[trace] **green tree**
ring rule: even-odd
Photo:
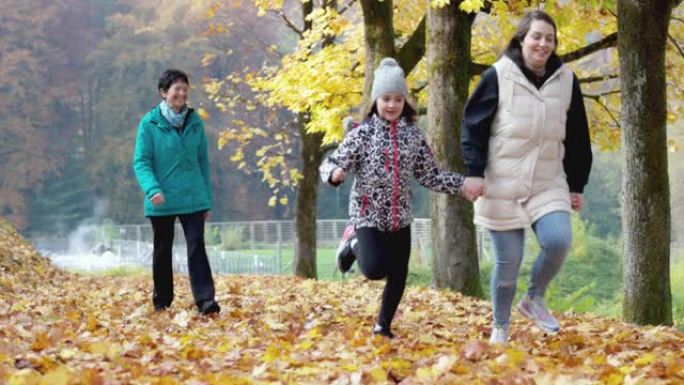
[[[621,154],[617,152],[599,152],[594,154],[594,159],[588,184],[584,191],[585,201],[585,206],[580,214],[594,229],[597,235],[601,237],[609,237],[617,239],[621,237],[621,210],[620,203],[621,181]]]

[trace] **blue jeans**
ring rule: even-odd
[[[530,298],[543,297],[550,282],[560,269],[565,259],[571,243],[571,234],[570,213],[562,211],[557,211],[548,214],[537,220],[532,226],[541,248],[531,271],[530,284],[527,294]],[[495,251],[496,260],[492,276],[490,288],[493,306],[494,325],[508,325],[513,301],[516,291],[516,285],[520,267],[524,252],[524,228],[506,231],[490,231]]]

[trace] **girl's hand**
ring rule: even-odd
[[[473,202],[480,196],[484,195],[484,179],[481,177],[466,177],[463,185],[461,190],[464,197],[470,201]]]
[[[342,183],[346,179],[347,173],[341,168],[336,168],[333,172],[331,177],[331,181],[336,184]]]

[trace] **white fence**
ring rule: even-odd
[[[210,222],[206,224],[205,237],[209,259],[213,271],[219,274],[245,273],[250,274],[288,274],[292,272],[292,260],[294,253],[294,221],[250,221],[246,222]],[[68,242],[62,239],[32,239],[33,243],[42,251],[56,259],[63,257],[72,260],[74,266],[88,270],[99,266],[107,268],[115,266],[139,266],[150,269],[152,254],[152,230],[149,224],[139,225],[111,225],[79,227]],[[428,267],[431,257],[431,235],[429,219],[415,219],[411,228],[412,236],[413,262]],[[317,220],[317,245],[319,253],[327,251],[329,256],[336,247],[347,222],[343,220]],[[175,271],[186,272],[186,246],[181,226],[177,223],[173,251],[173,265]],[[489,234],[478,228],[477,233],[478,254],[482,261],[493,261],[493,252]],[[319,258],[319,270],[331,271],[335,269],[334,260]],[[684,244],[672,242],[672,260],[684,254]],[[526,235],[532,239],[535,235],[529,230]],[[94,262],[88,265],[88,258]]]
[[[205,227],[205,242],[212,270],[219,274],[247,273],[252,274],[288,274],[292,272],[292,258],[294,254],[295,229],[293,220],[280,221],[208,222]],[[33,243],[42,251],[53,256],[57,261],[70,254],[72,259],[78,258],[85,270],[89,270],[91,266],[141,266],[147,268],[151,267],[153,233],[150,224],[140,225],[109,225],[82,227],[76,230],[69,241],[50,239],[32,239]],[[430,248],[431,238],[429,219],[415,219],[411,227],[414,262],[425,266],[429,264],[431,252]],[[319,251],[327,249],[331,253],[336,247],[347,223],[347,220],[317,220],[317,246]],[[173,252],[173,271],[186,272],[186,246],[181,225],[176,223]],[[478,231],[477,235],[480,257],[488,259],[491,255],[489,239],[484,232]],[[318,264],[320,269],[334,270],[334,261],[319,258]],[[108,263],[83,264],[88,259],[98,258],[101,263],[105,257]]]

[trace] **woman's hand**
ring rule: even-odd
[[[150,198],[151,203],[155,206],[159,206],[165,203],[164,195],[161,193],[157,193]]]
[[[582,210],[583,206],[583,194],[579,193],[570,193],[571,203],[571,205],[572,209],[578,212]]]
[[[464,197],[470,201],[473,202],[480,196],[484,195],[484,179],[481,177],[466,177],[463,185],[461,190]]]
[[[341,168],[336,168],[333,172],[331,177],[331,181],[336,184],[342,183],[346,179],[347,173]]]

